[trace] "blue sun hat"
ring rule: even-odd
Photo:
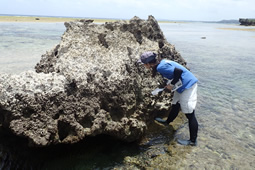
[[[140,58],[137,62],[139,63],[146,64],[155,59],[156,59],[157,54],[153,52],[149,51],[148,52],[144,52],[140,57]]]

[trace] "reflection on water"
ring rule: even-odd
[[[187,61],[190,69],[199,79],[199,100],[196,113],[199,124],[199,129],[198,146],[190,148],[177,145],[168,145],[177,152],[166,153],[167,147],[165,142],[154,142],[154,146],[159,146],[160,150],[161,156],[153,158],[146,164],[151,167],[153,161],[160,163],[160,158],[162,163],[170,159],[175,160],[163,165],[178,169],[182,167],[186,169],[255,169],[255,113],[255,92],[254,87],[255,81],[254,72],[255,54],[254,47],[255,41],[254,36],[255,32],[220,29],[217,28],[240,28],[240,26],[219,24],[189,23],[160,24],[160,25],[167,39],[170,43],[175,45],[176,48]],[[32,69],[39,60],[41,55],[52,48],[58,43],[64,30],[63,24],[50,24],[42,23],[38,24],[26,23],[0,23],[0,72],[18,73],[28,69]],[[188,138],[188,125],[184,123],[184,126],[177,130],[175,137]],[[65,162],[68,157],[63,157],[54,163],[59,164]],[[109,162],[116,159],[112,154],[109,154]],[[79,158],[72,155],[75,159],[86,160],[81,154]],[[124,147],[119,147],[125,152],[129,149]],[[160,140],[161,135],[151,140]],[[119,169],[123,166],[118,165]],[[126,156],[130,156],[126,152]]]

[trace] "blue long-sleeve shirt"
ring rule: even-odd
[[[179,64],[176,62],[169,60],[164,59],[158,64],[157,69],[157,71],[164,77],[168,79],[174,79],[174,72],[175,68],[181,69],[182,71],[181,77],[182,85],[178,90],[177,88],[177,92],[181,93],[186,89],[188,89],[194,85],[198,80],[190,71],[183,66]]]

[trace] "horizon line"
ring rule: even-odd
[[[103,18],[99,17],[89,17],[67,16],[60,16],[46,15],[42,15],[26,14],[0,14],[0,16],[13,16],[20,17],[18,16],[29,17],[50,17],[54,18],[52,17],[59,18],[80,18],[97,19],[105,19],[122,20],[130,20],[131,18],[130,19],[124,18],[109,18],[101,17]],[[158,19],[156,20],[163,21],[178,21],[195,22],[212,22],[229,21],[237,21],[241,18],[237,19],[226,19],[210,21],[204,20],[190,20],[180,19],[176,20],[172,19],[164,19],[160,18],[162,19]],[[248,17],[247,19],[249,19]]]

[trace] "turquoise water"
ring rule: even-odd
[[[198,104],[196,113],[199,124],[198,147],[188,148],[184,157],[176,162],[176,169],[182,168],[189,169],[255,169],[255,92],[254,88],[255,80],[255,52],[254,48],[255,40],[255,32],[249,31],[225,30],[218,28],[244,28],[237,25],[211,24],[201,23],[173,23],[171,24],[160,24],[165,36],[170,43],[174,45],[188,63],[188,66],[191,70],[199,79],[199,91]],[[42,54],[51,49],[59,42],[61,36],[65,30],[63,23],[0,23],[0,72],[11,73],[19,73],[26,70],[34,68],[35,64],[39,61]],[[87,148],[74,152],[70,152],[62,155],[56,154],[51,157],[51,161],[47,160],[42,160],[44,167],[64,167],[69,163],[74,169],[88,168],[99,169],[103,167],[106,169],[121,163],[125,156],[132,156],[143,150],[133,145],[129,146],[115,141],[113,147],[110,144],[98,143],[99,148],[95,150]],[[188,126],[186,122],[176,133],[175,137],[188,138]],[[0,150],[5,150],[5,145],[1,145]],[[180,149],[187,149],[176,145]]]

